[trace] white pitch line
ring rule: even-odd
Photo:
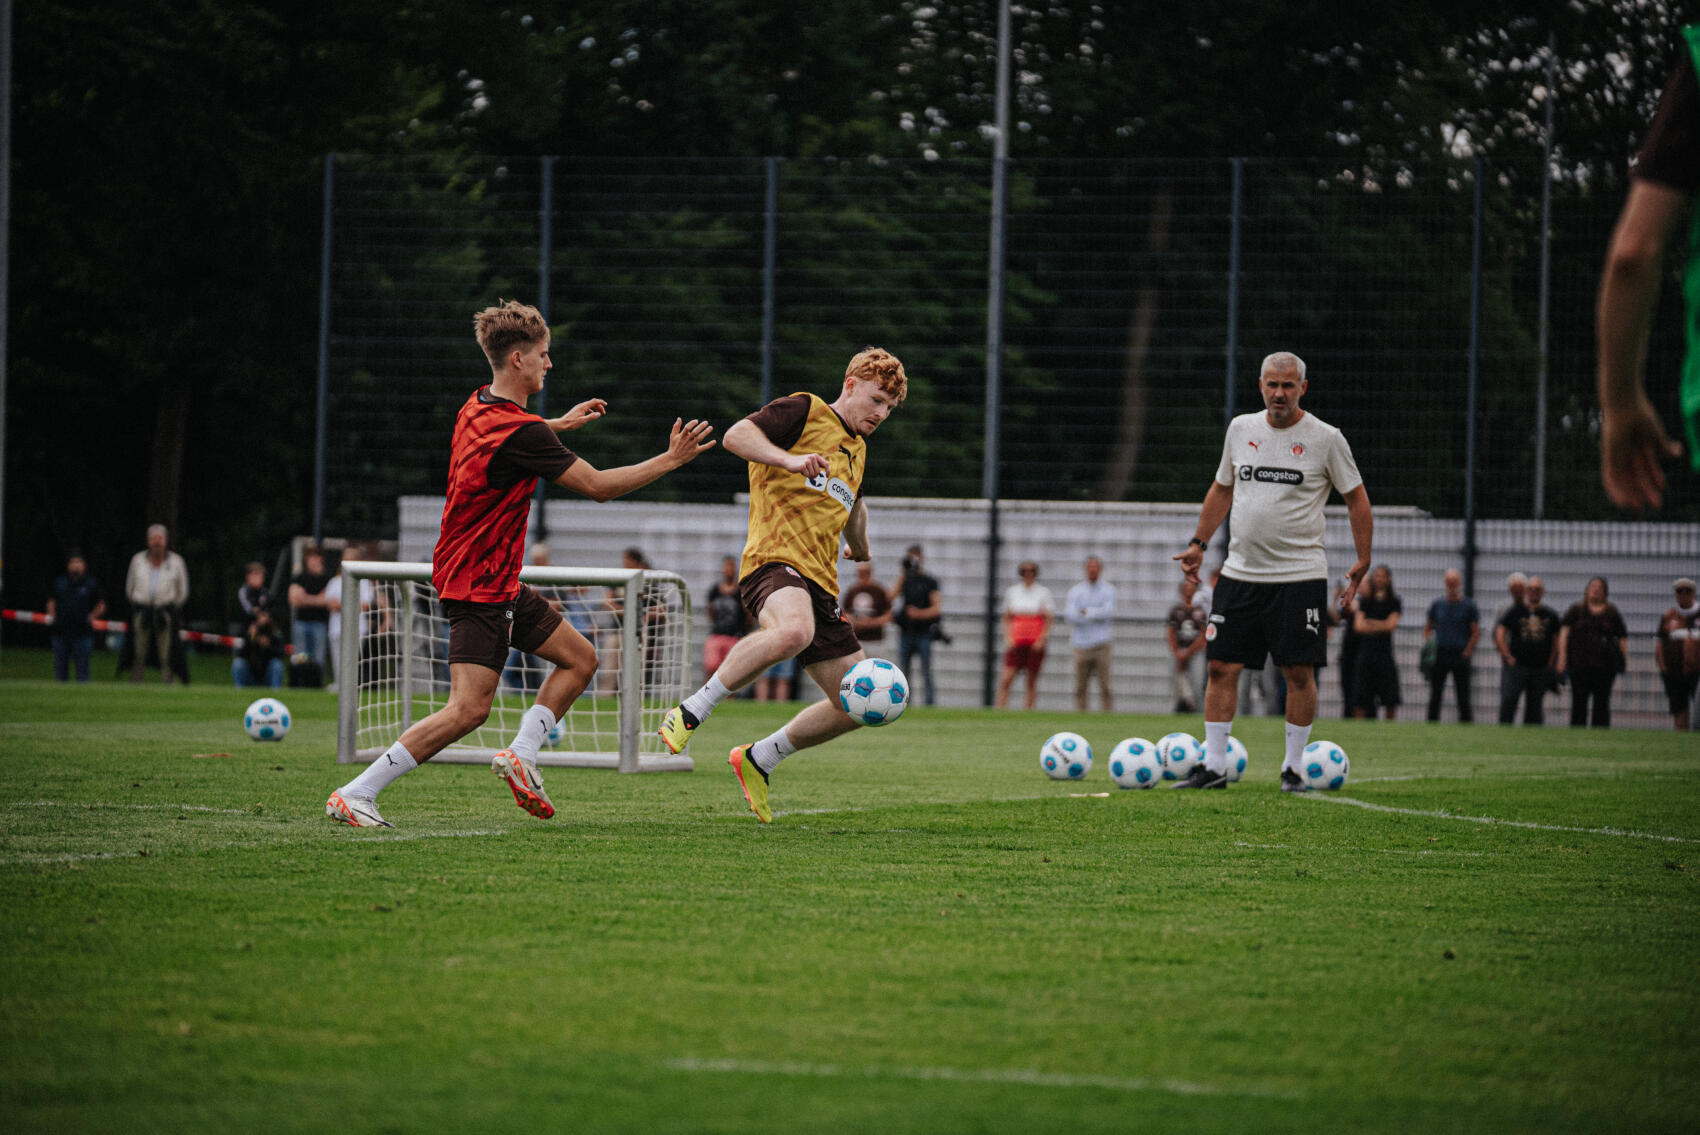
[[[1008,1084],[1072,1089],[1087,1088],[1127,1092],[1163,1092],[1188,1095],[1251,1096],[1263,1098],[1297,1098],[1296,1093],[1245,1086],[1224,1086],[1163,1078],[1121,1077],[1048,1073],[1030,1069],[967,1069],[873,1065],[860,1066],[752,1060],[677,1058],[665,1061],[665,1066],[682,1071],[857,1079],[897,1079],[902,1080]]]
[[[1345,850],[1383,854],[1422,856],[1487,857],[1489,853],[1477,851],[1461,851],[1434,849],[1371,848],[1346,844],[1343,848],[1331,847],[1327,850]],[[1235,841],[1234,846],[1250,849],[1265,850],[1279,849],[1284,850],[1292,849],[1290,845],[1279,843],[1255,843],[1244,841]],[[1321,850],[1315,845],[1305,845],[1305,850]]]
[[[1700,841],[1692,838],[1606,827],[1591,828],[1508,820],[1489,816],[1470,816],[1442,811],[1401,808],[1371,803],[1353,798],[1337,796],[1329,793],[1310,792],[1301,794],[1302,798],[1322,800],[1330,803],[1353,806],[1378,812],[1520,828],[1543,831],[1615,836],[1673,843],[1696,843]]]

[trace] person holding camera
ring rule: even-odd
[[[271,611],[272,601],[271,594],[265,586],[265,567],[259,561],[250,561],[244,569],[244,583],[238,590],[238,603],[247,619],[244,627],[242,644],[235,652],[232,659],[232,676],[235,687],[255,687],[263,685],[275,689],[281,688],[284,681],[284,649]]]
[[[938,580],[923,570],[923,551],[919,545],[912,545],[906,551],[899,576],[891,591],[893,618],[899,629],[899,666],[911,679],[912,691],[916,686],[911,660],[919,655],[921,668],[920,675],[925,684],[924,705],[936,705],[936,693],[932,670],[932,646],[935,639],[950,643],[940,624],[942,605]]]

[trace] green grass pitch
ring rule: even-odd
[[[726,748],[776,728],[781,711],[733,702],[699,732],[690,775],[545,770],[558,817],[531,820],[485,767],[429,766],[399,781],[380,801],[394,831],[351,831],[324,818],[322,800],[350,774],[334,764],[334,698],[284,690],[295,728],[282,744],[250,743],[238,721],[253,693],[219,685],[215,669],[190,688],[0,680],[0,1129],[11,1131],[1125,1132],[1130,1131],[1692,1131],[1700,1128],[1700,745],[1692,735],[1322,721],[1314,733],[1348,749],[1354,780],[1338,795],[1301,797],[1276,791],[1280,722],[1242,719],[1252,770],[1228,792],[1116,791],[1104,765],[1118,738],[1203,728],[1196,718],[913,710],[901,721],[792,758],[773,778],[774,825],[756,824],[724,763]],[[1099,757],[1085,782],[1048,782],[1037,767],[1040,742],[1062,727],[1086,734]]]

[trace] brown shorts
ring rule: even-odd
[[[815,662],[845,657],[864,649],[840,609],[837,598],[789,565],[775,562],[759,566],[739,581],[741,599],[746,609],[757,618],[768,598],[777,591],[787,588],[802,588],[809,594],[815,620],[815,635],[810,644],[796,657],[801,666],[807,667]]]
[[[440,602],[449,621],[449,663],[477,663],[500,673],[505,667],[511,647],[530,654],[542,645],[564,621],[552,606],[527,585],[521,584],[519,592],[506,603],[485,603],[444,599]]]

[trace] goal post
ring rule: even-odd
[[[691,604],[684,578],[666,571],[526,566],[519,575],[598,648],[599,668],[591,683],[567,711],[537,759],[540,766],[610,768],[624,772],[689,771],[694,767],[688,751],[673,756],[656,735],[662,715],[686,695],[691,672]],[[337,643],[338,763],[368,762],[380,756],[410,725],[448,704],[448,623],[431,582],[431,564],[345,560],[341,568],[343,616]],[[483,763],[508,744],[552,665],[526,653],[511,651],[485,724],[431,759],[455,763]]]

